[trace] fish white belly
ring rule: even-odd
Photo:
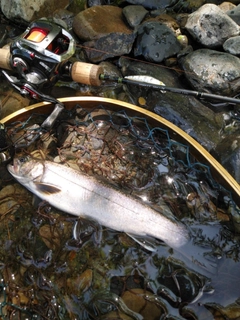
[[[29,185],[28,189],[35,193],[42,199],[47,201],[53,206],[71,214],[79,216],[87,216],[97,220],[101,224],[116,230],[138,235],[148,235],[162,240],[171,246],[176,247],[183,246],[189,239],[187,228],[179,222],[175,222],[137,200],[100,182],[94,178],[85,175],[70,168],[50,162],[45,162],[45,168],[44,173],[41,178],[41,183],[46,184],[53,185],[60,188],[61,192],[51,193],[43,193],[38,190],[38,185],[34,181]]]

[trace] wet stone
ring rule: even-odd
[[[101,317],[100,320],[132,320],[133,318],[121,312],[117,311],[111,311],[111,312]]]
[[[148,13],[148,12],[143,6],[137,5],[128,5],[130,6],[126,6],[123,10],[123,14],[126,19],[129,26],[133,28],[139,25],[146,16]]]
[[[142,24],[138,30],[138,32],[134,52],[135,56],[143,56],[146,60],[156,62],[161,62],[165,59],[173,56],[177,54],[181,50],[181,46],[175,35],[171,29],[165,25],[160,23],[157,21],[147,21]]]
[[[174,13],[175,12],[179,14],[180,13],[191,13],[195,11],[200,8],[200,7],[206,3],[206,0],[184,0],[180,1],[176,1],[178,2],[173,6]]]
[[[237,6],[232,3],[225,1],[227,2],[222,2],[219,6],[219,8],[230,16],[229,11],[230,13],[233,9],[237,8],[235,7]]]
[[[0,192],[0,215],[13,214],[23,205],[27,206],[27,203],[30,199],[32,197],[27,190],[23,188],[19,185],[17,184],[13,184],[15,185],[8,185],[2,188]]]
[[[80,274],[75,278],[68,278],[67,281],[68,290],[73,294],[79,295],[86,291],[91,287],[92,283],[92,281],[93,273],[91,269],[86,269],[85,271]]]
[[[110,58],[119,56],[129,54],[132,49],[133,44],[135,39],[135,34],[133,33],[129,34],[118,32],[116,33],[112,33],[102,36],[98,40],[89,41],[84,44],[87,48],[93,48],[93,50],[86,50],[86,55],[89,61],[93,63],[97,63]]]
[[[6,0],[1,0],[1,9],[4,14],[8,19],[12,20],[25,21],[29,22],[43,17],[47,17],[51,14],[56,10],[60,8],[65,8],[69,4],[69,0],[51,0],[53,1],[45,0],[31,0],[31,3],[27,0],[19,0],[14,2]]]
[[[239,26],[240,22],[240,5],[236,6],[234,7],[236,8],[232,8],[230,9],[226,12],[233,21],[235,21]]]
[[[73,30],[81,40],[86,41],[97,39],[112,33],[127,34],[132,34],[132,29],[125,24],[122,17],[122,9],[118,7],[105,5],[106,6],[95,6],[85,10],[76,15],[73,22]],[[119,47],[121,43],[120,39],[118,45]]]
[[[205,304],[205,307],[211,312],[214,317],[214,319],[218,319],[222,320],[227,319],[239,319],[240,315],[240,299],[237,299],[235,302],[230,304],[226,306],[223,306],[219,304],[215,303],[209,303]]]
[[[240,86],[240,79],[239,81],[240,73],[240,60],[236,57],[228,53],[219,52],[214,50],[206,49],[199,49],[187,55],[182,61],[182,66],[188,80],[194,88],[201,89],[206,92],[210,92],[222,95],[226,95],[233,96],[239,92]]]
[[[217,6],[213,4],[206,4],[201,7],[196,11],[189,15],[185,28],[191,35],[195,40],[204,46],[210,48],[217,48],[223,45],[224,42],[230,37],[238,35],[240,29],[238,25],[225,13]]]
[[[232,54],[233,55],[239,56],[240,54],[240,36],[235,36],[237,37],[232,37],[226,40],[223,45],[223,49],[228,53]]]
[[[218,132],[221,128],[221,123],[217,125],[214,112],[205,106],[198,100],[193,97],[189,97],[181,94],[162,93],[161,91],[152,90],[144,87],[128,86],[128,91],[133,98],[133,102],[137,105],[139,105],[139,98],[144,97],[145,100],[144,105],[145,108],[150,110],[170,121],[192,136],[204,146],[208,150],[213,149],[219,141],[220,137]],[[175,74],[166,68],[162,68],[159,66],[137,62],[130,62],[126,59],[122,57],[120,60],[121,69],[124,76],[133,74],[138,75],[147,74],[163,82],[166,86],[181,88],[181,84]]]
[[[3,118],[18,110],[27,106],[30,104],[30,99],[27,97],[25,97],[20,94],[9,86],[8,90],[8,86],[1,89],[0,90],[0,100],[1,98],[0,107],[0,117]]]
[[[240,138],[239,134],[236,132],[226,136],[218,145],[215,149],[214,152],[214,156],[234,178],[239,184],[240,182]]]
[[[137,289],[131,289],[131,291],[125,291],[122,297],[123,300],[129,309],[133,310],[133,311],[141,314],[144,318],[144,319],[153,320],[157,320],[164,314],[164,310],[153,302],[150,300],[155,297],[152,293],[145,290],[136,288]]]
[[[177,4],[177,0],[160,0],[162,1],[156,0],[129,0],[126,2],[133,4],[141,5],[145,7],[146,8],[152,9],[156,9],[167,8],[173,6],[176,2]]]

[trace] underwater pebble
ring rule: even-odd
[[[155,320],[160,319],[164,311],[158,306],[152,302],[148,301],[143,297],[147,295],[149,296],[153,296],[153,294],[152,293],[145,290],[136,288],[137,289],[131,289],[131,291],[125,291],[122,297],[123,300],[129,309],[133,310],[133,311],[141,314],[144,318],[145,319],[151,320]]]

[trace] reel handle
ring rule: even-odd
[[[73,81],[80,82],[78,83],[85,84],[95,86],[99,86],[101,85],[100,74],[104,72],[101,66],[95,65],[90,63],[80,62],[76,61],[78,62],[73,63],[70,69],[70,75]],[[11,63],[10,64],[11,58],[10,47],[8,46],[4,46],[6,47],[0,48],[0,68],[3,69],[12,70]]]

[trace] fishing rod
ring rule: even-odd
[[[107,81],[111,81],[119,83],[134,85],[152,89],[159,90],[163,93],[168,92],[185,95],[188,96],[193,96],[200,99],[208,99],[219,100],[224,102],[228,104],[234,104],[232,105],[240,104],[240,99],[239,99],[235,97],[231,97],[214,94],[185,89],[165,86],[165,84],[161,81],[155,78],[150,76],[140,75],[126,76],[122,78],[120,77],[116,77],[103,74],[100,74],[100,79],[103,80]]]
[[[31,23],[24,33],[10,44],[12,45],[0,49],[0,67],[3,74],[12,85],[16,89],[23,95],[28,95],[32,98],[53,103],[56,102],[53,98],[42,93],[42,89],[51,87],[61,78],[69,77],[70,79],[79,83],[95,86],[101,86],[103,80],[139,86],[159,90],[163,93],[167,91],[173,93],[191,96],[201,99],[212,99],[224,102],[225,105],[230,104],[236,105],[240,104],[240,100],[235,97],[230,97],[185,89],[165,86],[165,84],[157,79],[149,76],[141,75],[135,75],[122,77],[116,77],[104,74],[101,66],[89,63],[77,61],[72,63],[69,59],[74,55],[76,46],[75,40],[69,32],[60,26],[48,21],[49,20],[41,19]],[[8,73],[8,71],[13,71],[18,74],[16,77]]]

